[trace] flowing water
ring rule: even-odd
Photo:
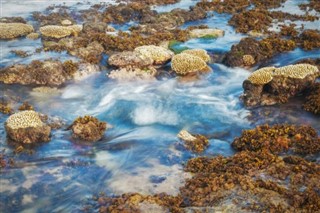
[[[209,64],[214,71],[195,82],[182,82],[175,78],[149,82],[116,83],[107,79],[105,70],[81,81],[73,82],[53,94],[42,94],[32,91],[32,87],[0,85],[1,90],[6,95],[11,95],[29,102],[41,113],[62,117],[68,125],[78,116],[93,115],[108,123],[109,128],[101,141],[91,145],[84,145],[71,141],[71,132],[64,129],[52,131],[52,141],[35,147],[33,153],[22,153],[14,156],[16,162],[15,167],[1,170],[0,185],[0,212],[80,212],[82,207],[87,204],[91,197],[101,192],[118,195],[127,192],[139,192],[145,194],[165,192],[169,194],[177,194],[180,187],[189,175],[183,171],[183,163],[194,155],[184,149],[176,136],[180,130],[187,129],[193,133],[204,134],[210,139],[210,147],[201,155],[223,155],[228,156],[234,153],[230,145],[234,138],[240,135],[242,130],[250,128],[262,123],[270,123],[285,122],[299,124],[310,124],[319,131],[320,127],[319,118],[301,110],[300,99],[281,106],[252,110],[246,110],[239,99],[242,92],[242,83],[250,73],[247,69],[229,68],[221,64]],[[225,53],[245,35],[236,33],[227,23],[229,15],[214,14],[205,20],[188,23],[184,26],[203,24],[225,30],[225,36],[214,40],[194,39],[180,45],[191,48],[204,48],[212,54]],[[53,58],[64,60],[71,58],[65,53],[55,53],[51,52],[38,54],[25,58],[17,57],[9,51],[16,49],[34,52],[36,48],[41,46],[41,39],[34,41],[23,39],[6,42],[1,41],[1,67],[17,63],[30,63],[31,60]],[[16,1],[2,1],[3,16],[23,15],[28,18],[36,4],[38,9],[43,9],[53,1],[25,1],[21,4]],[[305,52],[299,48],[291,52],[280,55],[269,61],[268,65],[282,66],[294,63],[301,59],[319,57],[320,50]],[[8,116],[0,114],[0,146],[9,155],[13,155],[12,147],[6,143],[6,135],[3,125]],[[193,5],[196,1],[183,1],[179,4],[155,8],[161,12]],[[68,3],[76,8],[78,7],[73,0]],[[85,2],[81,9],[89,6]]]

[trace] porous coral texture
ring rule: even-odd
[[[38,113],[34,111],[27,110],[20,112],[16,113],[10,116],[5,123],[5,127],[7,134],[8,138],[14,141],[22,143],[27,144],[42,142],[46,142],[50,140],[51,128],[47,125],[42,122],[40,118]]]
[[[0,23],[0,39],[13,39],[22,36],[24,36],[34,31],[34,29],[32,25],[30,25],[22,23]]]
[[[203,61],[200,57],[184,53],[181,53],[176,55],[172,58],[171,65],[172,69],[179,75],[186,75],[190,73],[206,71],[210,70],[210,69],[204,60]]]

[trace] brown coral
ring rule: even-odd
[[[179,132],[177,136],[183,141],[184,141],[186,149],[196,153],[200,153],[204,151],[208,146],[209,145],[209,141],[205,136],[201,135],[193,135],[186,131],[187,130],[183,130]]]
[[[251,130],[244,130],[239,138],[236,138],[232,144],[235,149],[240,151],[243,150],[258,151],[256,150],[269,149],[273,153],[278,153],[290,150],[295,153],[306,154],[312,153],[316,153],[320,151],[320,139],[317,135],[316,131],[312,128],[308,126],[281,125],[267,126],[269,125],[263,125]]]
[[[95,142],[99,140],[103,137],[104,133],[107,128],[107,126],[106,122],[102,122],[100,121],[96,118],[95,117],[86,115],[86,116],[77,118],[70,127],[73,133],[72,136],[73,138],[78,139],[85,141],[91,142]]]
[[[320,113],[320,83],[316,83],[310,90],[311,91],[309,95],[306,97],[306,101],[303,106],[303,107],[305,110],[319,115]]]

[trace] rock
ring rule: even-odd
[[[206,50],[202,49],[187,49],[189,50],[185,50],[180,53],[184,53],[192,55],[199,57],[207,63],[211,61],[211,59]]]
[[[38,113],[34,111],[24,111],[13,114],[9,117],[5,123],[5,127],[7,134],[8,138],[14,141],[19,142],[26,144],[37,143],[42,142],[46,142],[50,141],[50,137],[51,129],[49,126],[42,122],[40,118]]]
[[[76,36],[81,32],[83,28],[82,25],[61,26],[55,25],[48,25],[40,28],[40,31],[42,35],[46,37],[59,39],[65,37],[72,35]]]
[[[143,69],[137,68],[125,67],[127,68],[119,68],[121,69],[111,71],[109,75],[108,76],[109,78],[114,79],[120,81],[128,81],[147,80],[154,80],[156,79],[155,76],[157,72],[157,70],[153,67],[148,67]]]
[[[80,66],[79,67],[77,72],[73,74],[74,81],[75,80],[82,80],[86,78],[95,73],[101,72],[100,71],[100,69],[98,65],[87,63],[82,63],[78,65]]]
[[[224,35],[224,31],[219,29],[212,29],[208,28],[210,29],[194,29],[189,32],[189,36],[192,38],[211,37],[214,38],[220,37],[223,37]]]
[[[95,41],[91,43],[90,43],[85,47],[78,48],[73,50],[74,51],[70,51],[70,54],[73,55],[77,56],[81,58],[85,61],[91,63],[98,64],[100,61],[102,57],[102,52],[103,54],[104,49],[102,45],[96,41]]]
[[[131,51],[123,51],[125,52],[117,53],[116,53],[110,56],[108,60],[109,65],[115,66],[118,67],[129,67],[127,66],[139,68],[147,67],[153,64],[154,60],[150,57],[146,57],[146,56],[141,54],[137,52]]]
[[[251,107],[267,105],[271,105],[279,103],[283,103],[287,102],[289,98],[296,96],[308,89],[314,84],[316,79],[319,75],[319,71],[317,67],[312,65],[306,64],[299,64],[295,65],[290,65],[278,68],[272,67],[266,67],[258,70],[251,74],[243,83],[244,92],[241,98],[242,98],[246,107]]]
[[[179,75],[186,75],[190,73],[205,72],[210,71],[211,69],[206,63],[205,61],[200,58],[200,57],[184,53],[181,53],[176,55],[172,58],[171,65],[172,69]]]
[[[106,122],[102,122],[100,121],[96,118],[95,117],[86,115],[86,116],[77,118],[70,127],[73,133],[72,136],[75,139],[79,139],[83,141],[91,142],[95,142],[99,140],[103,137],[104,133],[107,128],[107,126]]]
[[[165,64],[167,62],[171,59],[174,54],[173,52],[165,48],[159,46],[151,45],[146,45],[144,46],[136,47],[134,51],[140,54],[146,58],[150,58],[153,59],[154,63],[154,64],[159,65]]]
[[[0,23],[0,39],[13,39],[19,37],[24,36],[34,31],[34,29],[32,25],[25,24],[23,23]]]
[[[0,82],[7,84],[12,84],[16,83],[24,85],[35,85],[52,86],[56,86],[60,85],[69,79],[71,79],[73,74],[77,71],[77,63],[73,63],[72,61],[67,61],[63,63],[59,61],[49,60],[44,61],[33,61],[28,65],[17,64],[0,70]]]
[[[178,134],[177,137],[184,141],[186,149],[196,153],[200,153],[202,152],[208,147],[209,143],[208,139],[205,136],[201,135],[193,135],[189,133],[189,132],[185,130],[181,130]]]

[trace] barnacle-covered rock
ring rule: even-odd
[[[0,39],[13,39],[22,36],[24,36],[34,31],[34,29],[32,25],[30,25],[22,23],[0,23]]]
[[[204,60],[203,61],[200,57],[184,53],[181,53],[176,55],[172,58],[171,65],[172,69],[179,75],[186,75],[190,73],[201,72],[205,72],[210,70],[210,69]]]
[[[46,142],[50,141],[50,135],[51,129],[49,126],[42,122],[37,112],[30,110],[19,112],[10,116],[5,123],[5,127],[7,134],[8,138],[14,141],[19,142],[26,144],[36,143],[41,142]]]
[[[108,76],[109,78],[114,79],[120,81],[128,81],[147,80],[154,80],[156,79],[155,76],[157,72],[157,70],[153,67],[140,68],[124,67],[126,68],[122,68],[115,70],[111,71],[109,75]]]
[[[46,37],[59,39],[65,37],[72,35],[73,35],[77,36],[82,30],[82,25],[61,26],[57,25],[48,25],[40,28],[40,31],[42,35]]]
[[[239,151],[247,150],[252,151],[256,151],[264,149],[267,149],[271,152],[277,154],[282,152],[286,152],[291,151],[294,153],[303,154],[309,154],[316,153],[320,152],[320,138],[317,134],[316,130],[309,126],[308,126],[281,125],[272,126],[266,125],[259,126],[254,129],[246,130],[243,131],[241,136],[235,139],[232,144],[233,148]]]
[[[206,50],[202,49],[187,49],[189,50],[185,50],[180,53],[184,53],[200,57],[203,60],[207,63],[210,62],[211,59]]]
[[[131,67],[135,67],[140,68],[147,67],[153,64],[154,60],[152,58],[134,51],[123,51],[125,52],[116,53],[110,56],[108,60],[109,65],[115,66],[118,67],[126,67],[130,66]]]
[[[159,65],[163,64],[170,60],[174,54],[173,52],[165,48],[159,46],[151,45],[146,45],[144,46],[136,47],[134,51],[142,55],[147,58],[150,58],[154,60],[154,64]]]
[[[210,29],[194,29],[189,32],[189,36],[192,38],[210,37],[215,38],[224,36],[224,31],[219,29],[212,29],[208,28]]]
[[[307,111],[311,112],[315,114],[320,115],[320,83],[316,83],[311,89],[310,87],[311,92],[310,93],[306,98],[306,102],[304,103],[303,108]]]
[[[72,136],[75,139],[79,139],[83,141],[91,142],[95,142],[101,139],[103,136],[107,128],[107,124],[106,122],[102,122],[100,121],[96,118],[95,117],[86,115],[87,116],[82,117],[78,117],[72,124],[70,127],[73,133]]]
[[[316,79],[319,75],[319,71],[317,67],[309,64],[297,64],[295,65],[290,65],[278,68],[270,67],[266,67],[258,70],[251,74],[243,83],[244,92],[242,96],[245,106],[252,107],[262,105],[271,105],[279,103],[283,103],[287,102],[289,98],[296,96],[300,94],[308,89],[314,84]]]
[[[209,141],[205,136],[201,135],[193,135],[187,131],[185,130],[181,130],[178,134],[177,136],[183,141],[184,141],[186,149],[196,153],[200,153],[204,151],[208,146],[209,145]]]
[[[43,61],[39,61],[35,60],[28,65],[18,64],[2,69],[0,73],[0,82],[7,84],[12,84],[16,83],[24,85],[37,85],[52,86],[56,86],[60,85],[69,79],[71,79],[73,74],[77,71],[78,64],[71,61],[67,61],[63,63],[59,61],[49,60]]]

